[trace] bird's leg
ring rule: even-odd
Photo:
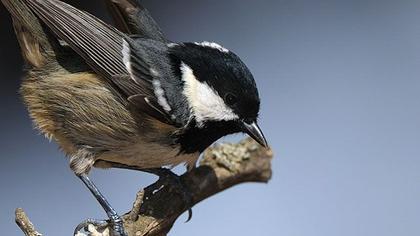
[[[105,211],[110,221],[112,228],[112,236],[127,236],[123,226],[123,222],[121,218],[108,202],[99,190],[89,178],[86,174],[82,174],[78,176],[98,201]],[[88,220],[81,223],[76,229],[80,230],[90,224],[93,224],[99,227],[103,227],[106,222],[104,221]]]
[[[190,192],[186,187],[182,181],[180,176],[179,176],[173,172],[169,169],[165,168],[154,168],[144,169],[137,167],[123,164],[119,163],[111,162],[106,161],[106,163],[111,165],[112,167],[116,168],[134,170],[141,171],[154,174],[158,176],[162,179],[166,179],[172,181],[173,185],[179,187],[176,189],[180,190],[180,192],[183,198],[185,203],[188,210],[188,217],[186,221],[187,222],[191,220],[192,216],[192,209],[191,209],[193,202],[192,196]]]

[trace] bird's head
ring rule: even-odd
[[[183,86],[182,93],[186,98],[190,112],[190,117],[197,129],[215,128],[222,129],[217,135],[221,136],[237,132],[245,132],[263,146],[267,146],[266,139],[257,124],[257,120],[260,107],[260,100],[255,81],[250,71],[237,55],[230,51],[215,43],[204,42],[202,43],[188,43],[171,45],[172,60],[177,73],[181,78],[183,82]],[[212,137],[217,139],[221,137]]]

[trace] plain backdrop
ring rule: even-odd
[[[201,203],[193,208],[194,216],[191,222],[184,224],[186,215],[177,221],[169,235],[209,235],[359,236],[411,236],[420,235],[420,5],[420,1],[354,0],[265,0],[256,1],[234,0],[217,1],[205,0],[145,0],[144,4],[158,21],[169,38],[175,41],[216,41],[240,55],[253,72],[262,97],[261,126],[274,150],[273,177],[269,184],[245,184],[232,188]],[[49,143],[34,130],[17,92],[21,78],[22,60],[7,12],[0,6],[0,226],[2,235],[14,236],[23,235],[15,224],[13,212],[16,207],[23,207],[39,230],[48,236],[70,235],[77,224],[86,218],[105,218],[105,214],[91,195],[68,168],[67,160],[54,143]],[[138,189],[151,183],[155,177],[133,171],[113,170],[94,170],[91,176],[118,212],[123,213],[129,210]],[[75,5],[108,20],[103,4],[98,0],[70,2]]]

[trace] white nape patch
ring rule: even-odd
[[[196,42],[195,44],[200,46],[213,48],[218,50],[224,53],[228,53],[229,51],[229,50],[218,44],[214,42],[211,42],[205,41],[200,43]]]
[[[123,39],[123,47],[122,52],[123,58],[123,62],[126,67],[127,70],[132,80],[133,78],[134,82],[135,80],[133,77],[132,71],[130,57],[131,59],[131,51],[129,45],[127,41]]]
[[[166,45],[170,48],[178,46],[180,44],[174,43],[169,43]]]
[[[154,79],[153,82],[155,96],[157,97],[159,105],[167,112],[171,111],[171,108],[165,97],[165,93],[163,89],[159,80],[158,79]]]
[[[230,120],[239,119],[238,115],[235,114],[231,108],[226,105],[224,101],[214,89],[210,87],[207,83],[198,81],[195,76],[193,70],[182,61],[180,69],[182,73],[182,78],[185,84],[183,93],[186,97],[188,101],[191,110],[196,120],[199,127],[203,125],[204,121],[209,120],[215,121]]]

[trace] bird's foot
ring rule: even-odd
[[[122,219],[118,216],[116,216],[111,219],[108,221],[102,220],[88,219],[79,224],[74,231],[74,236],[127,236],[124,229]],[[107,227],[111,225],[111,228]]]
[[[179,176],[173,172],[169,169],[163,168],[161,168],[156,170],[153,172],[157,175],[163,180],[169,181],[171,187],[172,187],[181,195],[184,202],[188,211],[188,217],[186,221],[187,222],[191,220],[192,216],[192,210],[193,200],[192,195],[188,188],[186,187],[181,178],[181,176]]]
[[[87,219],[79,224],[75,229],[74,232],[74,236],[104,236],[109,235],[109,231],[107,227],[108,226],[108,222],[104,220]]]

